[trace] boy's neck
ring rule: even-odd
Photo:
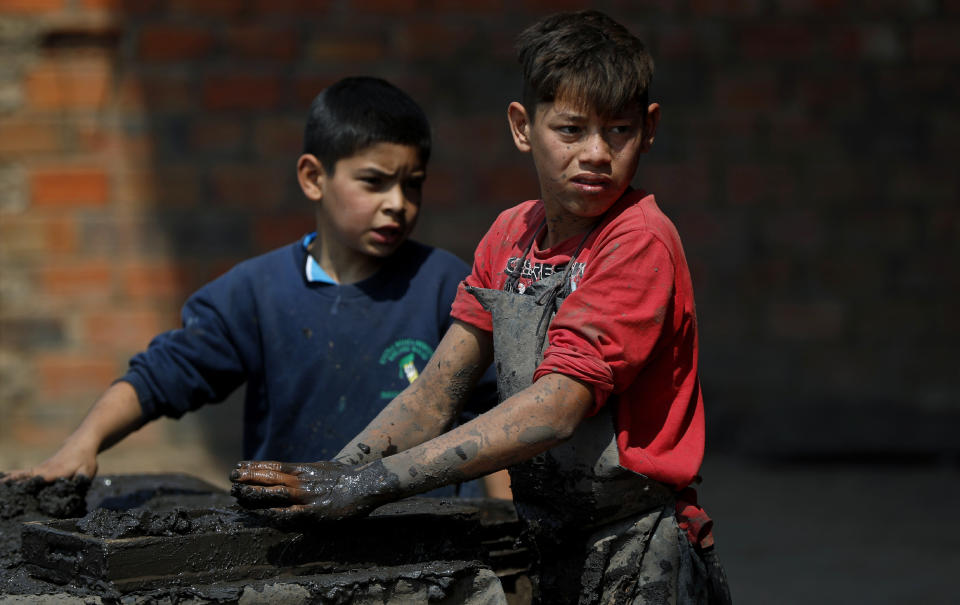
[[[560,213],[551,213],[545,204],[546,214],[546,231],[540,244],[543,249],[551,248],[575,236],[585,234],[599,221],[601,217],[574,217]]]
[[[353,254],[333,254],[330,247],[324,246],[322,238],[319,233],[317,238],[309,245],[308,252],[316,261],[327,275],[339,284],[350,284],[362,281],[374,275],[383,265],[384,259],[357,253]]]
[[[541,201],[544,205],[546,232],[540,242],[540,247],[545,249],[552,247],[578,235],[584,235],[602,220],[609,210],[634,190],[630,185],[616,198],[617,199],[598,216],[581,216],[565,209],[562,201],[546,197],[541,197]]]

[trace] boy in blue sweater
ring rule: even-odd
[[[379,78],[345,78],[321,92],[312,103],[305,130],[304,150],[296,165],[300,189],[316,206],[317,231],[294,243],[241,263],[194,293],[182,309],[182,328],[158,335],[145,351],[131,358],[128,371],[101,396],[78,427],[52,457],[26,473],[46,477],[95,476],[98,453],[159,416],[178,417],[205,404],[220,401],[246,382],[243,452],[245,458],[277,460],[329,460],[397,394],[416,379],[450,324],[449,312],[459,282],[469,273],[469,266],[452,254],[408,240],[418,216],[431,143],[430,125],[420,107],[402,91]],[[475,392],[478,410],[496,403],[493,381]]]

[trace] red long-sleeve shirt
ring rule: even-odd
[[[616,396],[616,430],[621,465],[679,489],[689,485],[699,470],[704,450],[704,422],[703,403],[697,371],[698,339],[692,283],[679,236],[672,222],[661,212],[652,195],[631,190],[610,209],[584,243],[571,274],[573,291],[561,306],[548,331],[549,344],[533,380],[551,372],[567,375],[592,386],[595,398],[592,414]],[[526,201],[500,214],[477,248],[472,272],[464,284],[502,290],[509,270],[524,262],[519,282],[521,288],[553,272],[562,271],[583,238],[579,235],[544,250],[535,242],[526,259],[522,259],[525,248],[545,219],[542,201]],[[487,331],[492,330],[490,314],[461,285],[452,308],[453,317]]]

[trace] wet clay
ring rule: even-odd
[[[93,511],[75,523],[77,529],[90,536],[113,539],[143,536],[166,536],[183,535],[193,532],[225,532],[237,521],[237,514],[229,511],[206,511],[202,514],[195,516],[185,509],[177,508],[172,510],[155,512],[147,509],[137,509],[126,511],[115,511],[101,508]]]
[[[25,521],[45,520],[52,518],[66,518],[80,516],[86,512],[85,497],[91,482],[87,478],[68,479],[59,479],[50,483],[39,477],[20,480],[4,479],[4,474],[0,473],[0,582],[2,582],[4,571],[15,568],[21,563],[20,548],[21,525]]]
[[[269,603],[504,603],[503,590],[497,574],[505,576],[503,584],[512,587],[525,563],[525,554],[515,546],[520,524],[510,503],[484,500],[413,498],[384,505],[363,518],[336,522],[302,523],[285,527],[265,511],[241,510],[226,493],[199,482],[194,485],[155,476],[127,476],[96,479],[86,498],[91,511],[81,518],[47,521],[29,530],[34,533],[47,527],[64,539],[49,542],[47,552],[57,552],[85,567],[83,572],[68,573],[57,582],[30,575],[38,551],[24,548],[23,561],[0,576],[0,594],[53,595],[62,603],[173,603],[177,602],[214,603],[256,602]],[[108,574],[96,578],[97,551],[112,557],[127,569],[118,569],[121,576],[134,580],[125,586],[113,583]],[[204,573],[162,576],[151,586],[141,580],[159,570],[166,556]],[[295,563],[318,557],[324,560],[299,568]]]
[[[59,586],[31,576],[25,568],[21,548],[22,530],[26,522],[47,522],[57,519],[70,519],[84,516],[87,510],[97,511],[101,506],[113,510],[126,510],[149,503],[152,511],[171,510],[177,506],[192,505],[206,507],[232,504],[233,500],[228,494],[197,478],[172,474],[104,476],[91,480],[85,478],[63,479],[47,482],[38,477],[16,481],[4,478],[4,474],[0,472],[0,595],[32,595],[58,593],[63,589]]]
[[[0,519],[4,520],[31,515],[37,515],[56,518],[66,518],[80,516],[86,512],[86,504],[85,497],[91,482],[86,478],[59,479],[49,482],[40,477],[19,480],[5,479],[5,475],[0,472]]]

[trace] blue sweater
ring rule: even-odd
[[[183,327],[157,336],[145,351],[133,357],[124,379],[135,388],[147,420],[163,415],[175,417],[210,402],[220,402],[246,381],[243,452],[246,459],[301,461],[329,460],[370,422],[393,397],[415,379],[450,324],[449,312],[459,282],[469,273],[468,265],[448,252],[408,241],[371,277],[355,284],[341,285],[306,281],[305,270],[306,252],[298,242],[243,262],[196,292],[183,306]],[[495,380],[490,370],[474,395],[471,411],[480,412],[496,403]]]

